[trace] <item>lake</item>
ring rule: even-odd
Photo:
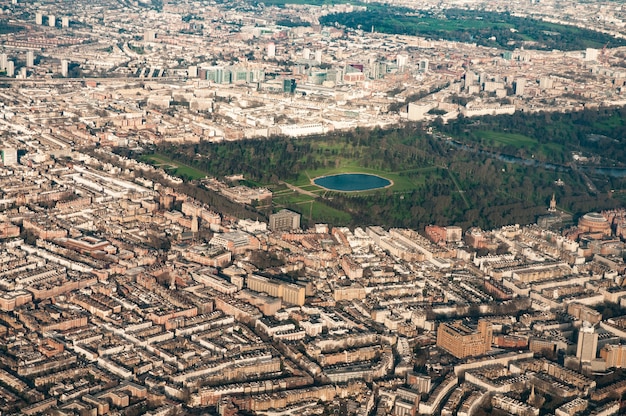
[[[376,175],[366,174],[349,173],[347,174],[339,174],[320,177],[314,179],[313,182],[317,185],[324,188],[335,191],[363,191],[384,188],[393,184],[391,181],[385,178]]]

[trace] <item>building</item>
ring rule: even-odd
[[[246,280],[247,288],[254,291],[268,294],[268,295],[282,299],[284,302],[296,305],[303,305],[305,300],[305,287],[290,283],[285,282],[256,275],[251,275]]]
[[[34,67],[34,51],[30,50],[28,50],[26,56],[26,66],[29,67]]]
[[[13,148],[4,148],[2,151],[2,161],[4,166],[15,166],[18,164],[18,160],[17,149]]]
[[[588,322],[583,322],[583,326],[580,328],[578,336],[578,342],[576,356],[580,361],[582,363],[588,363],[595,359],[598,345],[598,336],[593,325]]]
[[[419,72],[426,73],[424,72],[428,72],[429,68],[429,60],[427,59],[423,59],[419,61]]]
[[[492,327],[491,323],[485,320],[480,320],[476,329],[471,328],[461,321],[457,321],[450,323],[442,323],[439,327],[437,333],[437,345],[456,357],[461,358],[483,355],[490,350],[492,339]]]
[[[56,25],[56,19],[54,15],[49,15],[48,20],[48,25],[51,27],[55,27]]]
[[[62,60],[61,63],[61,74],[63,77],[67,77],[68,76],[69,68],[69,61],[67,60]]]
[[[585,56],[584,60],[587,61],[598,61],[598,49],[590,48],[586,48],[585,52]]]
[[[242,231],[235,231],[221,234],[215,234],[213,238],[210,240],[209,244],[213,246],[218,246],[234,253],[242,253],[248,250],[258,249],[260,246],[259,240],[255,237]]]
[[[522,78],[519,78],[514,81],[514,87],[515,87],[514,91],[515,95],[519,96],[523,96],[525,91],[526,79]]]
[[[38,11],[35,15],[35,21],[37,25],[42,25],[43,23],[43,14],[39,12]]]
[[[284,79],[283,80],[283,92],[285,93],[292,94],[295,92],[296,88],[296,80],[292,78],[286,78]]]
[[[614,345],[610,344],[604,346],[600,352],[600,357],[604,360],[606,364],[606,368],[626,368],[626,345]]]
[[[270,215],[269,220],[269,228],[273,231],[289,231],[301,228],[300,227],[300,223],[301,215],[297,213],[293,212],[289,210],[283,209],[277,213]]]
[[[604,235],[611,235],[611,226],[609,222],[602,214],[594,212],[586,214],[578,220],[578,228],[583,232],[594,233],[598,233]]]

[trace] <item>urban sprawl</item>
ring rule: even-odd
[[[28,1],[0,1],[0,18],[9,29],[0,34],[0,151],[0,410],[3,414],[98,415],[254,414],[275,415],[477,415],[612,415],[624,410],[626,351],[626,298],[625,271],[626,209],[585,213],[563,233],[550,229],[553,224],[573,219],[553,199],[535,225],[509,225],[491,231],[439,223],[420,230],[366,226],[351,228],[322,224],[301,228],[301,214],[283,208],[270,215],[267,222],[217,211],[177,189],[184,181],[155,166],[114,154],[112,147],[138,148],[165,142],[225,141],[281,135],[296,137],[366,127],[524,111],[565,111],[624,104],[626,48],[591,48],[567,52],[519,48],[509,51],[456,42],[378,33],[375,28],[351,29],[319,25],[320,16],[368,8],[366,4],[264,6],[256,3],[189,1]],[[453,7],[485,9],[599,30],[619,38],[626,35],[626,7],[620,2],[545,1],[455,3]],[[225,178],[205,178],[197,185],[238,204],[271,204],[271,190],[233,185]],[[421,96],[396,113],[386,110],[416,94]],[[433,10],[444,7],[439,1],[425,1],[419,8]],[[389,2],[397,6],[416,7],[412,2]]]

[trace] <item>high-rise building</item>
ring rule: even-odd
[[[548,77],[541,77],[540,79],[540,83],[539,85],[541,89],[552,89],[553,87],[553,82],[552,78]]]
[[[295,91],[297,85],[296,84],[296,80],[291,78],[292,79],[287,78],[283,80],[283,91],[284,93],[293,94]]]
[[[43,14],[39,12],[38,11],[35,15],[35,21],[37,25],[42,25],[43,23]]]
[[[597,61],[598,59],[598,50],[593,48],[587,48],[585,51],[584,61]]]
[[[316,50],[315,53],[315,61],[319,64],[323,63],[322,62],[322,50]]]
[[[146,30],[144,33],[144,41],[150,42],[155,41],[157,36],[156,31],[152,30]]]
[[[48,20],[48,25],[51,27],[55,27],[56,25],[56,19],[54,15],[49,15]]]
[[[4,166],[14,166],[18,164],[18,160],[17,149],[13,148],[4,148],[2,151],[2,161]]]
[[[589,363],[596,358],[596,356],[598,345],[598,336],[593,325],[588,322],[584,321],[582,326],[579,331],[578,338],[578,342],[576,356],[580,361],[582,363]]]
[[[69,68],[69,61],[67,60],[62,60],[61,63],[61,74],[63,77],[67,77],[68,76]]]
[[[68,28],[70,23],[70,18],[67,16],[63,16],[61,22],[62,22],[61,26],[64,28]]]
[[[399,70],[401,71],[407,66],[409,57],[405,54],[398,54],[396,58],[396,64]]]
[[[189,78],[197,78],[198,76],[198,67],[196,66],[189,66],[188,69],[187,73]]]
[[[289,231],[301,228],[300,227],[300,221],[301,217],[300,214],[291,211],[286,209],[282,209],[282,210],[275,214],[270,215],[269,220],[269,228],[273,231]]]
[[[515,91],[515,95],[520,96],[524,95],[525,86],[526,82],[526,79],[522,78],[518,78],[514,81]]]
[[[274,58],[276,55],[276,47],[274,43],[272,42],[270,42],[267,46],[267,54],[268,58]]]
[[[15,73],[15,65],[13,61],[9,61],[7,62],[6,71],[6,75],[9,77],[13,77]]]
[[[30,50],[28,50],[26,56],[26,66],[30,68],[33,67],[34,67],[34,61],[35,57],[34,55],[34,51]]]
[[[422,72],[428,72],[428,67],[429,63],[428,59],[421,59],[420,62],[419,71]]]
[[[492,341],[492,324],[485,320],[479,320],[478,325],[476,329],[471,328],[461,321],[457,321],[450,323],[442,323],[439,327],[437,333],[437,345],[456,357],[461,358],[483,355],[490,350]]]
[[[5,70],[6,70],[8,62],[8,58],[6,54],[2,53],[4,54],[0,54],[0,70],[4,71]]]

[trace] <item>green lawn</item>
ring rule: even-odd
[[[335,224],[347,224],[350,222],[351,218],[350,214],[333,208],[326,205],[321,202],[317,200],[313,202],[311,213],[314,221],[329,222]],[[303,214],[307,217],[307,212]]]
[[[187,177],[193,179],[201,179],[207,177],[206,173],[192,167],[173,160],[162,154],[152,154],[150,155],[144,155],[139,159],[142,161],[162,168],[172,175],[182,177]]]
[[[352,163],[349,163],[344,166],[305,171],[299,173],[298,178],[294,181],[290,181],[292,184],[310,192],[315,192],[325,189],[312,184],[311,180],[318,177],[346,173],[363,173],[376,175],[393,181],[393,185],[385,190],[389,189],[394,192],[403,192],[413,190],[425,183],[425,178],[419,173],[435,172],[437,168],[432,167],[408,170],[400,172],[389,172],[377,169],[365,168]],[[369,191],[363,191],[360,193],[370,193],[382,191],[380,189]]]
[[[500,146],[511,145],[517,148],[530,147],[538,143],[535,139],[521,134],[497,132],[493,131],[477,131],[476,135],[482,139],[491,143],[496,146]]]

